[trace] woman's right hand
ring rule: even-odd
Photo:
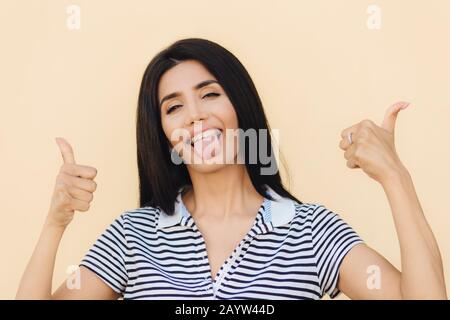
[[[63,138],[55,138],[62,155],[63,163],[56,178],[56,181],[46,222],[51,225],[66,227],[72,221],[75,210],[84,212],[89,210],[90,203],[93,199],[93,193],[96,189],[97,183],[93,180],[97,174],[96,168],[89,166],[80,165],[76,164],[72,148],[70,144]]]

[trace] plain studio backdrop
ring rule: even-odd
[[[54,138],[64,136],[73,146],[77,163],[96,167],[98,187],[91,208],[87,213],[77,212],[60,245],[54,275],[54,289],[65,280],[67,268],[77,264],[103,230],[124,211],[138,207],[138,180],[136,160],[135,115],[140,81],[145,68],[155,54],[176,40],[187,37],[201,37],[217,42],[233,52],[249,71],[260,94],[272,128],[279,130],[280,146],[291,175],[287,185],[302,202],[323,204],[343,217],[367,242],[400,269],[399,247],[388,202],[381,186],[359,169],[348,169],[339,145],[341,130],[367,118],[380,125],[388,106],[399,100],[411,101],[411,106],[399,113],[396,130],[396,145],[399,156],[411,174],[424,211],[440,245],[448,282],[450,269],[450,213],[448,208],[450,171],[450,43],[447,39],[450,29],[450,2],[446,0],[414,1],[401,0],[291,1],[236,0],[218,1],[33,1],[1,0],[0,5],[0,37],[1,41],[0,78],[0,191],[1,299],[13,299],[23,271],[35,245],[48,210],[56,176],[63,160]]]

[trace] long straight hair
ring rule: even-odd
[[[137,158],[139,175],[140,207],[149,206],[158,207],[169,215],[173,214],[176,197],[180,188],[192,184],[188,171],[184,163],[176,164],[171,160],[170,144],[162,128],[158,96],[158,85],[161,77],[168,70],[184,60],[195,60],[202,64],[217,80],[226,93],[236,112],[239,128],[243,130],[254,129],[258,132],[261,128],[267,130],[267,146],[271,163],[277,164],[272,147],[270,130],[259,95],[249,74],[237,58],[229,51],[215,42],[198,38],[189,38],[177,41],[157,54],[149,63],[143,75],[139,94],[136,118]],[[256,163],[249,163],[245,160],[245,166],[254,187],[260,195],[269,199],[274,200],[268,193],[266,186],[271,188],[280,195],[302,203],[283,187],[280,175],[277,169],[275,174],[267,175],[261,175],[262,162],[258,151]],[[245,146],[245,154],[248,154],[248,146]]]

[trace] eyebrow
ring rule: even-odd
[[[194,86],[193,89],[197,90],[208,85],[212,83],[217,83],[218,85],[218,81],[214,80],[206,80],[204,81],[203,81]],[[173,92],[173,93],[166,95],[161,101],[159,105],[160,108],[164,102],[165,101],[172,98],[180,96],[182,94],[179,92]]]

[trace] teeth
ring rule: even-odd
[[[193,145],[198,141],[202,139],[209,138],[213,136],[219,136],[221,133],[222,132],[218,129],[210,129],[196,135],[196,137],[195,135],[191,141],[191,145]]]

